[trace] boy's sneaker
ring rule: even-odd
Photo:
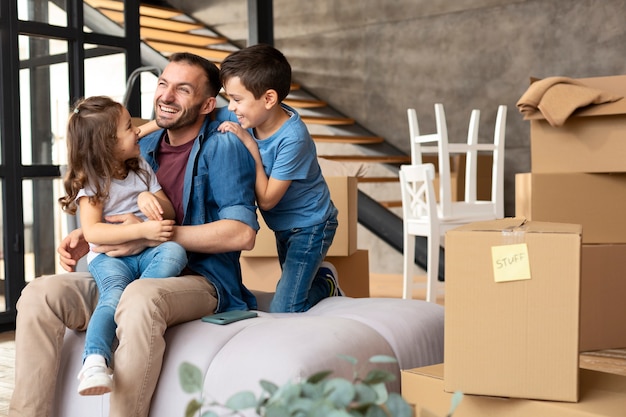
[[[80,381],[78,388],[78,393],[85,396],[94,395],[102,395],[111,392],[113,389],[113,381],[111,375],[111,371],[106,365],[94,365],[83,369],[79,373],[78,378]]]
[[[325,261],[321,263],[319,271],[325,278],[329,284],[330,288],[330,296],[346,296],[339,286],[338,278],[338,274],[333,264]]]

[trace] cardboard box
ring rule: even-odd
[[[357,235],[358,213],[357,202],[358,194],[358,182],[356,177],[325,177],[330,191],[332,201],[338,210],[338,227],[332,244],[328,252],[327,256],[348,256],[354,253],[357,249]],[[257,234],[255,246],[253,250],[249,251],[242,251],[241,257],[276,257],[277,253],[274,233],[269,228],[264,221],[261,215],[257,211],[259,223],[261,227]]]
[[[530,125],[531,159],[531,172],[537,173],[560,172],[626,172],[626,98],[616,102],[589,106],[577,111],[560,127],[553,127],[539,114],[531,119]],[[620,96],[626,97],[626,75],[604,77],[578,79],[587,86]]]
[[[530,220],[581,224],[583,228],[583,243],[626,243],[626,222],[622,220],[626,209],[626,173],[601,174],[597,173],[524,173],[516,175],[515,203],[516,215]]]
[[[626,415],[626,377],[607,373],[580,369],[580,401],[576,403],[493,397],[470,395],[464,395],[453,416],[457,417],[613,417]],[[443,384],[444,364],[401,371],[401,392],[406,401],[415,405],[415,417],[445,417],[450,409],[452,394],[444,391]],[[479,379],[482,374],[476,374],[475,378]]]
[[[626,347],[626,275],[625,271],[626,245],[585,245],[582,248],[580,324],[580,351],[620,348]]]
[[[349,256],[331,257],[327,257],[326,260],[332,263],[337,270],[340,286],[347,296],[358,298],[363,297],[369,297],[369,259],[367,250],[358,250]],[[242,271],[243,281],[247,288],[267,292],[274,292],[281,273],[280,266],[277,258],[273,257],[242,257],[240,260]]]
[[[445,344],[444,348],[445,376],[445,391],[460,391],[471,394],[564,401],[578,400],[579,318],[581,225],[554,223],[531,222],[521,218],[506,218],[499,220],[473,223],[450,230],[446,235],[446,257]]]

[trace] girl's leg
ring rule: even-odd
[[[139,278],[160,278],[175,277],[179,275],[185,267],[187,263],[187,254],[184,248],[180,245],[174,242],[169,241],[152,248],[148,248],[138,255],[139,264],[139,268],[142,272]]]
[[[115,312],[121,296],[126,286],[136,278],[138,272],[129,267],[133,262],[125,262],[123,258],[116,258],[110,257],[105,254],[99,254],[89,265],[89,269],[97,284],[100,296],[87,330],[83,360],[89,355],[100,355],[104,357],[108,365],[111,363],[111,347],[115,337],[116,325],[114,319]]]

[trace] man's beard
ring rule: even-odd
[[[191,107],[186,110],[181,110],[178,118],[174,119],[166,119],[164,120],[158,117],[156,118],[156,122],[159,127],[163,129],[173,130],[182,128],[193,124],[197,121],[200,111],[200,105],[196,105]]]

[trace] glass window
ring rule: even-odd
[[[67,53],[67,41],[24,36],[19,36],[20,65],[20,96],[22,164],[27,165],[40,165],[61,164],[65,159],[65,146],[63,141],[69,108],[69,91]]]
[[[0,239],[0,312],[6,311],[6,301],[5,297],[6,291],[5,268],[5,258],[4,243],[4,239]],[[0,210],[0,236],[4,236],[3,210]],[[2,186],[2,182],[0,182],[0,201],[4,200],[4,195]]]
[[[123,29],[125,21],[124,10],[124,1],[111,1],[103,2],[96,0],[85,0],[83,4],[85,9],[92,8],[99,12],[95,14],[90,14],[91,17],[98,20],[97,24],[89,29],[84,28],[86,32],[93,30],[93,32],[119,36],[124,36],[124,31]]]
[[[26,180],[22,181],[24,226],[25,276],[27,283],[38,276],[63,272],[60,266],[56,250],[61,240],[69,231],[75,227],[75,217],[63,213],[57,199],[63,195],[62,179],[43,178],[39,179]]]
[[[67,8],[66,0],[45,1],[39,0],[18,0],[18,19],[25,21],[32,21],[46,23],[51,25],[64,27],[68,26],[67,21],[67,15],[65,11]]]
[[[148,72],[144,72],[141,76],[141,113],[140,117],[144,119],[152,120],[154,117],[154,108],[153,101],[157,83],[157,77],[152,73]]]
[[[108,96],[117,101],[122,102],[126,87],[126,65],[125,54],[123,50],[97,45],[90,45],[85,45],[87,59],[85,61],[85,96],[104,95]]]

